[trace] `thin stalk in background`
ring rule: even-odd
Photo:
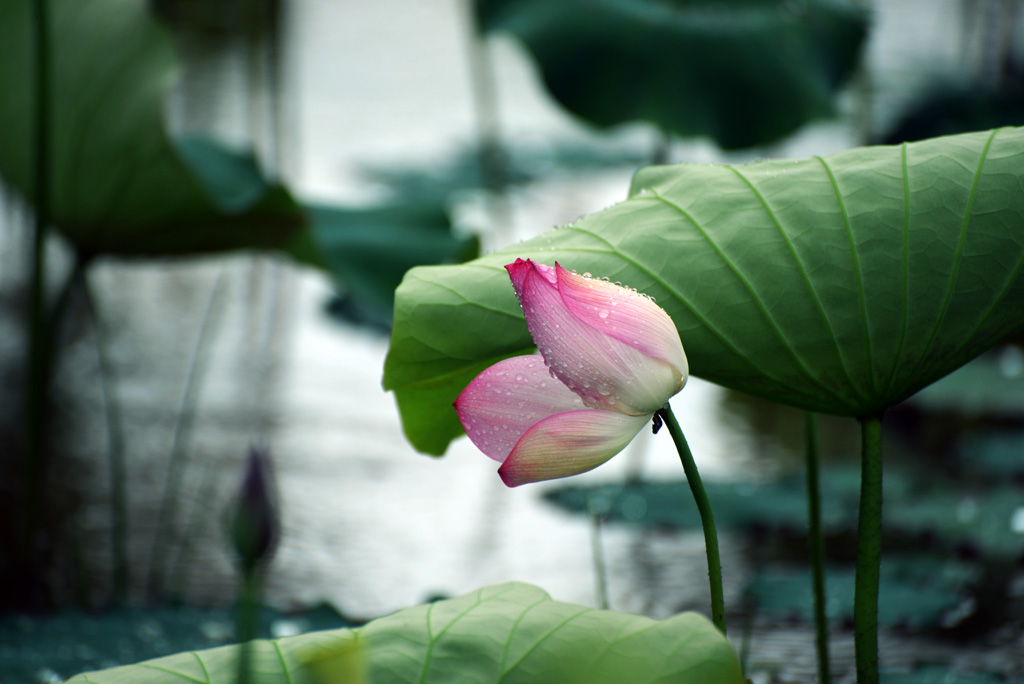
[[[821,522],[821,508],[818,433],[817,415],[809,410],[805,415],[806,460],[810,558],[812,570],[819,684],[830,684],[829,639],[829,629],[827,619],[824,556],[824,546]]]
[[[181,535],[176,557],[172,562],[168,559],[170,567],[168,586],[170,596],[174,598],[182,596],[188,579],[188,574],[193,566],[191,562],[193,549],[208,523],[215,518],[214,511],[215,505],[218,501],[217,497],[218,485],[222,484],[216,475],[212,473],[207,459],[201,463],[196,492],[195,502],[189,514]]]
[[[684,435],[668,403],[658,412],[668,428],[679,454],[686,478],[696,503],[701,518],[705,541],[710,589],[712,620],[714,624],[722,634],[726,634],[723,585],[717,533],[710,501],[703,486],[696,464]]]
[[[32,250],[31,282],[29,287],[27,353],[28,368],[26,393],[25,500],[20,509],[25,512],[21,543],[24,567],[31,575],[42,505],[43,488],[46,477],[46,458],[44,445],[45,419],[51,370],[50,349],[45,320],[47,230],[50,219],[50,132],[52,112],[49,15],[48,0],[33,0],[32,24],[34,43],[35,89],[34,93],[36,126],[34,132],[34,230]]]
[[[205,377],[210,348],[215,337],[224,303],[224,276],[222,267],[217,275],[205,308],[193,352],[179,406],[165,481],[165,485],[157,520],[155,539],[150,560],[147,591],[151,599],[157,599],[163,588],[166,555],[172,535],[172,528],[178,514],[182,478],[187,462],[189,439],[191,435],[200,388]]]
[[[259,629],[261,600],[260,595],[259,571],[255,568],[248,568],[242,571],[236,611],[236,637],[239,643],[237,673],[237,684],[249,684],[253,681],[251,643],[258,635]]]
[[[591,523],[591,547],[595,578],[597,607],[606,611],[609,607],[607,584],[607,572],[602,541],[602,534],[603,520],[608,512],[607,499],[588,496],[587,508]]]
[[[495,73],[490,50],[483,36],[477,0],[466,0],[469,27],[468,34],[468,62],[477,130],[481,179],[484,187],[490,194],[489,201],[493,247],[500,247],[511,240],[512,222],[507,190],[509,182],[508,157],[500,135],[499,112]]]
[[[862,464],[854,606],[855,646],[855,658],[858,684],[879,684],[878,643],[878,604],[882,522],[882,468],[881,415],[861,417],[862,443]]]
[[[672,137],[670,133],[661,127],[657,127],[657,137],[651,159],[651,165],[661,165],[669,163],[670,159],[672,143]]]
[[[84,297],[92,323],[100,375],[100,385],[104,400],[104,411],[107,422],[110,489],[111,545],[113,558],[111,582],[111,598],[116,605],[126,602],[128,581],[127,530],[127,518],[126,467],[123,423],[115,376],[109,353],[109,344],[97,304],[87,277],[84,271],[80,273]]]
[[[62,325],[73,300],[76,294],[83,285],[86,270],[92,259],[89,255],[78,253],[73,268],[69,270],[47,317],[45,332],[47,355],[51,364],[55,364],[56,352],[62,337]],[[83,551],[83,529],[79,520],[73,526],[72,549],[72,562],[76,593],[76,599],[80,607],[87,608],[92,606],[92,595],[90,589],[93,585]]]

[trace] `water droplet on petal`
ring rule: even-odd
[[[598,316],[603,319],[607,318],[610,312],[606,309],[600,309],[598,312]]]

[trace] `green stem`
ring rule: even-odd
[[[678,451],[685,475],[700,514],[705,540],[710,588],[712,615],[712,621],[722,634],[726,633],[722,575],[717,534],[711,504],[701,481],[697,467],[685,437],[668,403],[659,412],[667,426]]]
[[[653,153],[651,159],[651,165],[659,165],[668,164],[671,152],[672,138],[670,133],[662,128],[657,129],[657,137]]]
[[[824,562],[824,547],[821,523],[821,507],[820,503],[818,429],[816,413],[807,411],[805,417],[807,487],[809,523],[809,540],[813,582],[818,670],[820,684],[830,684],[829,641],[829,629],[827,619]]]
[[[882,474],[881,415],[861,417],[862,441],[862,466],[855,590],[854,620],[855,630],[855,658],[858,684],[877,684],[879,680],[878,657],[878,627],[877,623],[882,521]]]
[[[592,556],[594,567],[597,596],[597,604],[600,609],[605,610],[609,609],[609,603],[607,585],[607,574],[602,541],[602,515],[593,512],[590,514],[591,520],[591,534]]]
[[[221,317],[225,276],[222,268],[218,273],[206,305],[189,366],[179,406],[165,480],[165,487],[157,517],[155,541],[151,555],[147,591],[151,599],[157,599],[162,592],[166,576],[165,561],[177,518],[182,478],[188,461],[188,450],[199,392],[204,378],[209,354]]]
[[[236,635],[239,645],[238,657],[237,684],[249,684],[252,680],[252,659],[251,642],[258,636],[259,626],[260,592],[259,583],[259,570],[255,567],[243,568],[240,583],[236,616]]]
[[[470,0],[467,4],[469,28],[469,58],[470,78],[477,129],[481,178],[484,188],[492,195],[488,198],[492,224],[492,236],[496,244],[502,244],[510,235],[512,219],[508,195],[510,168],[509,158],[501,137],[499,121],[499,109],[495,73],[491,52],[483,35],[478,5],[475,0]]]
[[[98,308],[85,272],[81,276],[85,298],[93,324],[95,343],[108,432],[108,451],[110,486],[111,544],[113,559],[111,583],[111,593],[114,604],[122,604],[126,601],[128,580],[127,529],[128,510],[126,488],[126,467],[123,424],[118,396],[116,391],[113,367],[108,353],[109,347]]]

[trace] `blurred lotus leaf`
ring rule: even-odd
[[[449,214],[440,197],[393,202],[364,208],[348,208],[313,205],[307,207],[316,254],[305,260],[325,268],[333,275],[341,293],[339,300],[332,305],[332,312],[350,321],[375,324],[383,328],[390,328],[395,291],[407,269],[421,264],[458,263],[479,256],[479,241],[476,236],[453,234]]]
[[[747,0],[728,2],[706,0],[477,0],[478,22],[485,32],[507,31],[521,40],[535,57],[548,89],[565,108],[602,128],[634,120],[646,120],[681,136],[709,136],[725,149],[733,149],[768,143],[791,133],[806,122],[833,115],[835,92],[856,66],[869,21],[863,8],[836,0]]]
[[[146,4],[135,0],[50,0],[51,96],[50,215],[55,226],[82,252],[133,255],[183,254],[245,248],[283,248],[303,233],[305,221],[302,211],[285,188],[264,179],[251,155],[230,151],[209,141],[172,141],[165,129],[162,112],[165,92],[177,73],[177,62],[167,33],[149,16]],[[36,77],[30,0],[8,0],[0,4],[0,140],[0,179],[33,202]]]
[[[690,612],[660,620],[555,601],[536,586],[512,582],[484,588],[457,598],[409,608],[371,622],[361,628],[324,631],[270,641],[251,641],[254,682],[294,681],[303,674],[315,682],[351,682],[445,684],[460,682],[516,684],[650,684],[665,682],[712,684],[740,684],[744,681],[734,648],[704,616]],[[78,675],[68,684],[171,684],[187,680],[218,684],[235,683],[239,647],[230,646],[203,651],[183,653],[147,662]]]

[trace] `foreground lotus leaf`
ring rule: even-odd
[[[403,610],[358,628],[316,632],[289,638],[252,642],[254,680],[258,683],[292,681],[306,673],[319,683],[336,682],[331,673],[347,673],[346,684],[358,684],[360,678],[374,684],[623,684],[740,684],[744,681],[734,649],[704,616],[687,612],[662,621],[555,601],[538,587],[512,582],[484,588],[461,597]],[[77,675],[68,684],[179,684],[183,681],[200,681],[209,684],[234,684],[239,646],[229,646],[197,652],[183,653],[134,665]]]

